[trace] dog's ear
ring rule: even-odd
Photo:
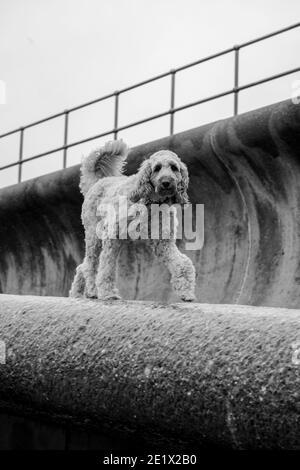
[[[186,165],[182,162],[180,162],[180,166],[181,180],[178,184],[177,189],[177,195],[176,199],[179,204],[185,204],[189,203],[189,199],[187,193],[187,192],[189,181],[188,171]]]
[[[153,187],[150,180],[152,172],[150,160],[146,159],[141,165],[137,174],[137,182],[136,186],[129,196],[130,200],[135,203],[142,199],[146,202],[149,202],[150,196],[153,191]]]

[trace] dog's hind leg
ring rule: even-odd
[[[75,276],[69,293],[70,297],[80,297],[97,298],[96,286],[95,282],[98,269],[100,252],[101,250],[101,241],[95,236],[86,236],[86,254],[84,259],[82,263],[77,267]]]
[[[191,260],[177,248],[175,240],[162,240],[156,241],[152,240],[151,245],[156,256],[165,264],[171,275],[171,283],[175,291],[183,301],[191,301],[195,300],[195,269]]]
[[[116,284],[116,275],[117,261],[120,248],[120,240],[116,239],[108,239],[102,241],[102,250],[100,255],[99,266],[97,275],[96,279],[96,283],[97,293],[98,299],[105,300],[120,299],[119,293]]]
[[[76,298],[83,297],[85,292],[85,278],[84,274],[83,263],[76,268],[76,273],[69,292],[69,296],[72,297]]]
[[[93,233],[86,233],[86,253],[85,258],[83,263],[84,267],[85,283],[86,281],[85,292],[85,296],[89,298],[97,298],[96,283],[96,278],[98,269],[100,252],[101,250],[101,240]]]

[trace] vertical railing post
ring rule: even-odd
[[[239,54],[240,46],[235,44],[234,49],[235,53],[234,62],[234,115],[238,115],[238,105],[239,91],[238,86],[239,88]]]
[[[64,142],[63,161],[63,168],[66,168],[67,164],[67,147],[66,147],[68,143],[68,131],[69,115],[69,111],[67,110],[65,110],[64,115],[65,116],[64,123]]]
[[[175,70],[171,70],[170,72],[171,76],[171,91],[170,110],[170,135],[173,135],[174,131],[174,117],[175,97],[175,78],[176,74]]]
[[[24,131],[24,129],[22,126],[20,129],[20,133],[19,150],[19,156],[18,175],[18,183],[20,183],[22,179],[22,168],[23,150]]]
[[[115,91],[114,96],[115,94],[115,101],[114,118],[114,140],[116,140],[118,136],[118,124],[119,106],[119,91]]]

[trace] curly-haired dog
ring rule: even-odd
[[[121,140],[107,143],[103,148],[93,152],[82,161],[80,188],[84,196],[84,200],[82,208],[82,219],[85,230],[85,242],[86,248],[85,257],[82,264],[77,267],[76,274],[70,292],[70,296],[104,299],[120,299],[116,285],[116,271],[118,254],[123,240],[119,238],[110,238],[99,232],[99,214],[97,210],[99,203],[115,203],[120,196],[126,197],[129,207],[138,202],[147,205],[165,203],[169,205],[187,203],[188,172],[186,167],[176,154],[167,150],[162,150],[155,153],[141,164],[139,172],[129,177],[122,174],[123,168],[128,152],[126,144]],[[177,249],[175,237],[171,235],[169,239],[148,239],[144,242],[149,244],[160,261],[164,263],[171,275],[171,283],[174,289],[181,299],[185,301],[194,301],[195,275],[195,270],[191,260]],[[104,218],[102,226],[103,233],[107,226],[108,220]],[[129,241],[134,245],[134,239]]]

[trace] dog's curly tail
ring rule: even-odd
[[[128,147],[121,139],[119,140],[107,142],[104,146],[99,149],[92,152],[82,161],[81,168],[80,188],[83,195],[85,195],[92,186],[101,178],[109,176],[121,176],[125,164],[125,160],[128,154]]]

